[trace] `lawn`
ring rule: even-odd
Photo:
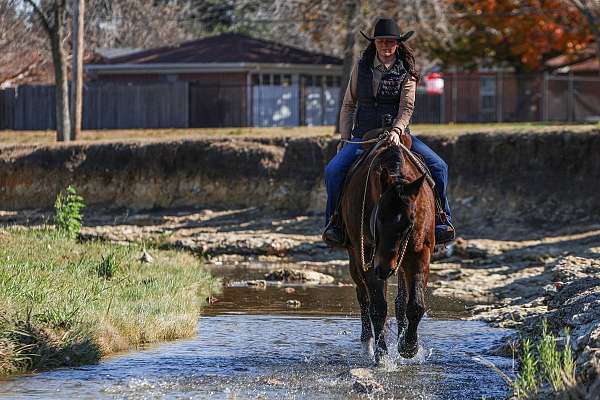
[[[334,126],[319,126],[305,127],[275,128],[208,128],[186,129],[148,129],[83,131],[79,141],[99,141],[148,140],[185,139],[221,136],[234,137],[278,137],[282,136],[291,137],[305,137],[329,135],[334,136]],[[413,133],[422,135],[435,134],[444,134],[453,135],[476,132],[493,132],[500,131],[519,132],[535,130],[550,130],[558,127],[575,130],[589,129],[595,125],[557,125],[541,123],[491,123],[487,124],[416,124],[411,126]],[[50,143],[55,142],[55,131],[0,131],[0,144],[23,144]]]
[[[188,253],[151,249],[153,263],[143,263],[139,259],[143,249],[139,244],[121,245],[97,241],[80,243],[60,235],[50,228],[39,229],[7,228],[0,231],[0,376],[96,362],[103,356],[120,351],[138,348],[151,343],[194,336],[201,309],[211,292],[218,290],[218,282],[201,267],[201,260]]]

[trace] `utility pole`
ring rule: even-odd
[[[73,25],[72,34],[73,41],[72,50],[72,63],[71,104],[72,128],[70,134],[72,140],[76,140],[80,136],[82,124],[83,66],[84,42],[84,24],[85,4],[85,0],[73,0],[73,16],[72,21]]]

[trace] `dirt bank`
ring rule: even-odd
[[[111,209],[125,208],[138,210],[157,208],[190,207],[263,207],[299,212],[322,210],[324,201],[322,171],[334,152],[335,140],[329,137],[280,138],[212,138],[158,142],[93,143],[65,145],[25,145],[0,147],[0,203],[5,210],[51,207],[58,191],[72,183],[79,189],[90,205]],[[450,169],[450,191],[457,220],[461,221],[464,228],[486,226],[489,234],[495,237],[503,230],[501,224],[537,225],[549,219],[555,222],[590,217],[600,206],[596,184],[600,178],[600,129],[589,127],[564,131],[559,128],[546,128],[533,132],[512,131],[426,136],[422,137],[448,162]]]

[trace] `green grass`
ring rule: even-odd
[[[535,339],[536,346],[533,345],[534,340],[527,338],[522,341],[521,362],[521,368],[516,380],[513,384],[514,396],[519,399],[534,399],[556,395],[568,391],[576,386],[575,371],[575,362],[571,348],[568,331],[564,331],[564,344],[560,350],[557,345],[559,338],[551,333],[548,328],[547,321],[543,320],[541,336]]]
[[[116,352],[141,347],[147,344],[192,336],[195,332],[200,311],[208,295],[218,289],[219,283],[201,268],[200,260],[187,253],[153,250],[153,264],[142,264],[138,259],[142,251],[141,245],[119,245],[102,242],[77,243],[50,229],[10,229],[0,231],[0,375],[6,375],[96,362],[103,356]]]

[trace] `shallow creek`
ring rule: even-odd
[[[208,307],[199,321],[197,334],[195,338],[158,345],[145,350],[112,356],[95,365],[71,369],[64,369],[13,378],[0,383],[0,398],[31,399],[62,398],[141,398],[296,399],[392,398],[403,399],[505,399],[510,390],[497,373],[477,360],[483,357],[511,376],[512,359],[490,355],[490,350],[508,335],[511,331],[491,328],[482,323],[460,320],[466,315],[464,304],[450,299],[428,296],[427,303],[429,309],[419,328],[421,347],[416,357],[410,361],[399,358],[395,349],[395,321],[392,308],[396,287],[390,285],[389,302],[391,315],[389,329],[390,360],[377,367],[362,350],[359,342],[360,324],[354,288],[343,266],[322,267],[317,270],[336,276],[336,283],[331,285],[311,286],[289,284],[269,285],[265,288],[248,287],[238,281],[261,278],[267,270],[281,266],[258,264],[211,267],[213,273],[222,277],[226,285],[216,302]],[[364,369],[376,383],[376,389],[369,394],[359,393],[352,373],[358,368]],[[300,300],[300,307],[289,307],[288,300]]]

